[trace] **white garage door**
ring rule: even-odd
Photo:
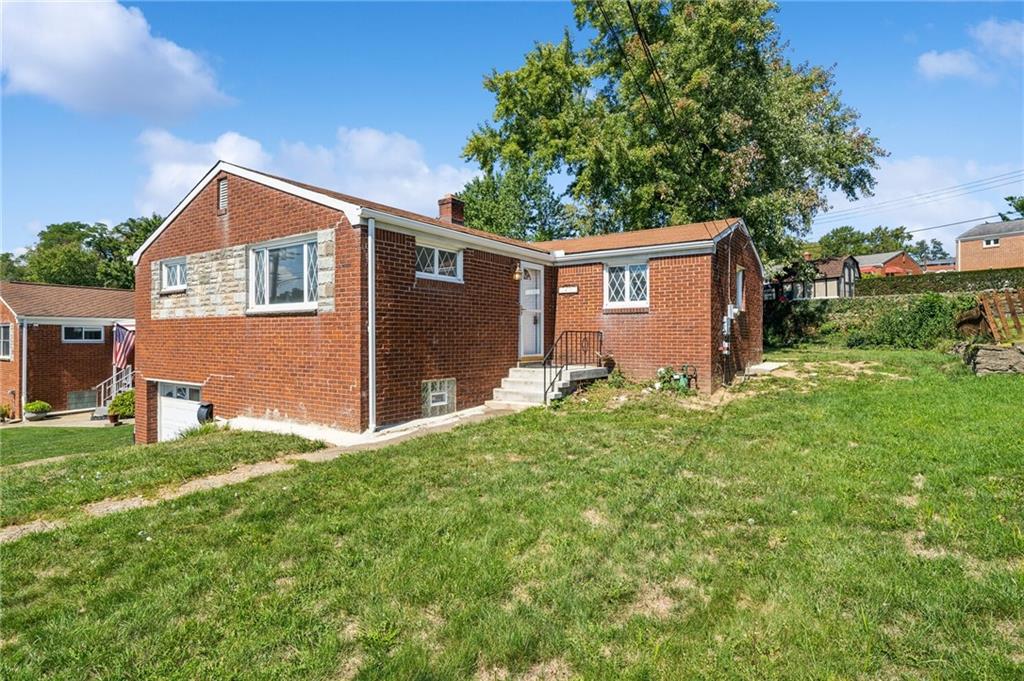
[[[158,440],[162,441],[174,439],[184,431],[199,425],[197,413],[200,402],[200,389],[195,386],[174,383],[160,382],[158,386]]]

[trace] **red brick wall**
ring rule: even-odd
[[[421,384],[423,380],[456,378],[457,408],[462,409],[479,405],[492,398],[493,391],[518,361],[519,325],[519,284],[512,278],[519,260],[466,248],[463,253],[463,283],[418,279],[415,275],[415,238],[385,229],[377,223],[377,423],[383,425],[421,417]]]
[[[861,266],[860,271],[861,275],[872,274],[883,276],[888,276],[885,269],[894,268],[900,268],[901,272],[892,274],[891,276],[904,276],[922,274],[924,271],[920,265],[911,257],[905,253],[901,254],[888,261],[881,266],[873,267],[869,267]]]
[[[11,324],[12,356],[10,360],[0,360],[0,404],[8,404],[11,409],[11,419],[20,417],[21,394],[20,361],[21,356],[20,327],[16,324],[15,316],[6,305],[0,302],[0,324]]]
[[[559,267],[558,282],[560,287],[578,286],[578,294],[558,294],[557,311],[557,333],[567,330],[603,331],[604,352],[613,356],[618,367],[626,374],[638,378],[650,378],[661,366],[689,364],[697,366],[699,386],[708,390],[712,365],[709,315],[711,276],[711,255],[695,255],[653,259],[649,261],[649,308],[604,310],[603,264],[597,263]]]
[[[663,366],[696,365],[699,389],[709,393],[741,371],[749,364],[760,361],[762,354],[762,280],[759,267],[747,236],[735,231],[732,241],[724,239],[715,255],[676,256],[649,260],[649,307],[624,310],[604,309],[603,264],[599,263],[559,267],[558,286],[578,285],[578,294],[558,294],[557,330],[599,330],[604,332],[604,351],[613,355],[617,366],[626,374],[636,378],[650,378]],[[737,265],[745,268],[745,311],[734,321],[731,354],[724,357],[720,352],[722,319],[729,303]]]
[[[717,252],[712,256],[713,274],[711,315],[713,370],[713,382],[716,386],[722,383],[730,383],[737,376],[741,376],[747,366],[761,361],[763,354],[762,301],[763,283],[759,265],[750,240],[743,232],[737,231],[719,242]],[[719,352],[723,339],[722,331],[723,319],[730,304],[736,304],[735,285],[736,270],[742,266],[744,270],[744,280],[743,311],[732,321],[729,354]]]
[[[214,402],[216,415],[228,418],[239,415],[270,416],[357,430],[365,428],[365,234],[363,228],[352,228],[342,213],[229,174],[229,208],[226,215],[217,215],[217,181],[211,182],[146,251],[136,269],[137,379],[137,441],[150,443],[156,439],[156,393],[145,385],[148,379],[176,380],[202,384],[202,400]],[[154,320],[150,313],[151,262],[166,258],[245,244],[335,227],[334,311],[303,315],[206,317]]]
[[[960,271],[1024,267],[1024,235],[999,237],[1000,241],[998,246],[985,248],[981,239],[959,242],[958,267]]]
[[[71,391],[88,390],[110,377],[112,372],[113,326],[104,326],[104,343],[63,343],[61,339],[62,329],[61,325],[29,325],[28,329],[28,379],[27,401],[43,400],[51,404],[54,412],[68,409],[67,393]]]

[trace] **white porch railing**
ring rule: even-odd
[[[108,406],[115,396],[134,387],[134,371],[132,365],[128,365],[122,369],[115,369],[113,375],[101,383],[94,387],[97,395],[97,406]]]

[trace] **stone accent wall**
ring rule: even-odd
[[[243,316],[246,312],[248,291],[248,245],[238,245],[220,249],[185,255],[189,283],[185,291],[161,293],[161,260],[150,262],[150,297],[152,319]],[[318,304],[318,312],[334,312],[334,273],[335,229],[317,230]]]

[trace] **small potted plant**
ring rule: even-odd
[[[25,418],[29,421],[36,421],[45,419],[52,408],[50,404],[41,400],[36,400],[25,405]]]
[[[108,408],[108,419],[110,423],[117,424],[120,418],[124,417],[127,418],[134,417],[135,413],[135,393],[134,389],[130,389],[115,396]]]

